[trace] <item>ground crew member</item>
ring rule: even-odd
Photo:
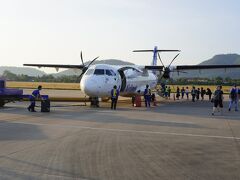
[[[33,112],[37,112],[35,110],[36,100],[37,98],[41,98],[40,91],[42,90],[42,86],[40,84],[37,89],[33,91],[31,96],[29,98],[30,102],[31,102],[28,108],[27,107],[28,111]]]
[[[149,85],[146,85],[146,88],[144,92],[145,105],[146,107],[150,107],[151,97],[151,88],[150,90]]]
[[[111,101],[112,99],[111,105],[111,109],[117,110],[116,109],[116,107],[117,103],[119,94],[119,90],[118,90],[116,85],[114,85],[113,89],[111,91]]]
[[[234,103],[235,105],[235,111],[238,111],[238,90],[236,85],[234,85],[234,87],[230,90],[229,99],[230,97],[229,108],[228,110],[231,111],[231,108]]]

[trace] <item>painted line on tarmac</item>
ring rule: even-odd
[[[69,128],[76,128],[80,129],[97,130],[102,131],[119,132],[136,133],[154,134],[164,135],[177,136],[194,137],[210,138],[219,139],[225,139],[236,140],[240,140],[240,137],[225,136],[209,135],[194,134],[182,133],[172,133],[168,132],[152,131],[133,130],[116,129],[108,128],[97,128],[85,126],[71,125],[59,125],[53,124],[35,123],[31,123],[18,121],[14,121],[10,123],[15,123],[31,125],[47,126],[51,126],[64,128],[68,127]]]

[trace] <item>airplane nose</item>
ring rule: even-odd
[[[81,89],[83,92],[89,96],[94,96],[98,95],[99,91],[100,87],[101,88],[98,83],[98,82],[92,79],[85,79],[81,81]]]

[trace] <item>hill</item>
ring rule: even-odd
[[[20,74],[31,76],[41,76],[46,75],[46,73],[40,70],[33,68],[25,67],[21,67],[5,66],[0,66],[0,75],[2,75],[5,70],[9,71],[17,75],[22,75]]]
[[[39,76],[48,75],[45,72],[35,68],[23,67],[4,66],[3,66],[0,66],[0,75],[2,75],[5,70],[9,71],[14,74],[19,75],[23,74],[24,75],[32,76],[36,77]],[[133,63],[130,63],[125,61],[114,59],[109,59],[105,60],[102,60],[96,61],[92,64],[103,64],[101,63],[112,65],[133,65]],[[81,70],[75,69],[77,70],[69,69],[67,70],[65,70],[58,73],[53,73],[52,75],[56,77],[64,76],[77,75],[81,74]],[[85,63],[87,64],[90,63],[89,61]]]
[[[240,70],[239,68],[235,69],[234,68],[230,69],[219,69],[203,70],[200,71],[198,70],[185,71],[189,73],[185,74],[181,74],[181,72],[178,77],[177,73],[174,73],[173,77],[176,79],[185,77],[186,78],[193,78],[198,77],[209,78],[220,77],[224,78],[229,77],[233,79],[240,79]],[[240,55],[236,54],[219,54],[221,55],[216,55],[212,58],[201,63],[198,65],[235,65],[240,64]]]

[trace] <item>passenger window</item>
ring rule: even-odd
[[[88,69],[86,73],[86,75],[92,75],[94,71],[94,69]]]
[[[97,75],[104,75],[104,69],[95,69],[94,74]]]
[[[112,72],[110,70],[106,70],[106,75],[111,76],[113,76]]]

